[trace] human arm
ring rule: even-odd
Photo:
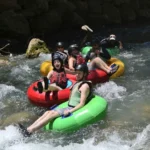
[[[119,41],[119,49],[123,49],[123,45],[121,41]]]
[[[104,39],[100,41],[100,46],[104,47],[108,47],[108,42],[109,38],[104,38]]]
[[[79,45],[79,46],[81,50],[82,46],[83,48],[86,42],[91,42],[92,40],[92,34],[93,30],[88,26],[87,25],[83,25],[81,28],[81,29],[86,31],[86,35],[84,37],[81,41]]]
[[[70,57],[68,63],[69,68],[71,71],[75,71],[74,64],[76,60],[72,57]]]
[[[53,70],[52,70],[48,73],[47,78],[50,79],[53,73]]]
[[[85,105],[86,101],[87,98],[90,92],[90,88],[88,84],[86,83],[84,83],[84,85],[83,83],[79,89],[80,93],[81,93],[80,102],[79,104],[70,110],[65,111],[64,114],[65,116],[69,114],[70,113],[72,113],[77,110],[81,108]]]
[[[66,68],[64,68],[66,73],[71,74],[75,74],[77,73],[73,70],[71,70],[65,67]]]

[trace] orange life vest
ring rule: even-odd
[[[66,88],[67,84],[67,80],[68,80],[66,76],[66,73],[64,71],[60,72],[58,72],[54,71],[50,79],[50,83],[56,83],[56,85],[60,86],[62,89]]]
[[[80,54],[76,56],[77,62],[76,63],[77,65],[82,64],[86,63],[85,62],[85,60],[82,56],[82,54],[81,56]]]

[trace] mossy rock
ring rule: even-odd
[[[28,46],[26,53],[26,57],[29,58],[34,58],[38,57],[40,53],[50,53],[49,49],[47,47],[46,43],[43,41],[39,39],[35,38],[31,40]]]

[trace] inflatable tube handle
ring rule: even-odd
[[[112,63],[111,68],[113,68],[117,65],[115,64],[113,64]]]
[[[69,117],[73,115],[73,113],[70,113],[66,116],[62,115],[61,119],[62,118],[63,119]]]

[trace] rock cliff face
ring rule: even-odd
[[[29,37],[38,35],[43,36],[58,32],[63,29],[69,28],[79,27],[84,24],[88,24],[92,27],[99,27],[106,25],[122,25],[126,23],[132,22],[136,22],[140,20],[143,21],[143,19],[150,19],[150,0],[0,0],[0,38],[22,39],[20,40],[28,39]]]

